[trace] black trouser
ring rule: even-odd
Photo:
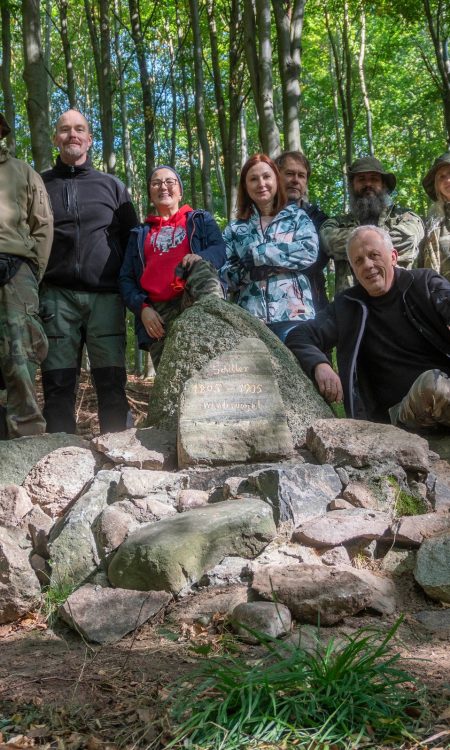
[[[78,372],[76,368],[45,371],[42,377],[45,401],[44,414],[48,433],[61,432],[76,434],[75,406]],[[126,376],[126,369],[117,367],[92,368],[91,375],[94,383],[98,401],[98,413],[101,433],[122,431],[126,429],[128,406],[125,390]]]

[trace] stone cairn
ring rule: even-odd
[[[367,610],[388,617],[404,606],[405,580],[421,606],[414,616],[421,626],[446,638],[450,633],[449,610],[441,605],[450,603],[450,464],[432,451],[426,439],[388,425],[335,418],[299,369],[292,355],[263,327],[252,330],[245,315],[229,327],[244,326],[238,339],[222,343],[220,352],[207,342],[199,362],[199,342],[186,342],[186,323],[175,324],[171,333],[172,353],[162,360],[154,390],[161,402],[153,410],[153,426],[97,437],[89,444],[73,435],[48,435],[0,443],[0,623],[12,622],[39,605],[46,587],[68,592],[58,614],[83,637],[97,643],[112,643],[156,616],[161,619],[172,600],[220,590],[229,594],[220,600],[236,630],[248,635],[245,626],[276,636],[288,633],[295,622],[328,625]],[[193,352],[194,366],[186,368],[186,354],[181,352],[178,372],[173,371],[173,351],[178,350],[177,337]],[[296,378],[298,399],[306,406],[300,411],[284,379]],[[192,309],[180,318],[194,319],[199,309]],[[202,319],[216,307],[203,309]]]

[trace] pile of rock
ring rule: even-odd
[[[450,465],[430,450],[426,440],[390,426],[348,420],[318,419],[309,426],[304,446],[282,462],[187,467],[176,471],[176,434],[151,428],[95,438],[90,445],[65,435],[23,439],[0,445],[0,457],[7,482],[0,486],[0,623],[10,622],[39,604],[42,586],[73,588],[59,614],[86,638],[99,642],[113,642],[164,610],[172,599],[223,586],[238,591],[240,602],[232,615],[233,620],[276,635],[289,630],[292,617],[299,622],[330,624],[367,609],[386,615],[396,611],[398,576],[414,577],[418,591],[437,602],[450,603]],[[427,626],[450,633],[448,609],[417,616]],[[402,515],[402,508],[415,511],[415,515]]]

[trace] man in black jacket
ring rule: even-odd
[[[94,169],[88,154],[93,139],[86,118],[77,110],[68,110],[57,120],[54,138],[59,154],[55,166],[42,175],[52,205],[54,217],[54,241],[41,292],[41,311],[49,344],[49,354],[42,366],[45,405],[44,412],[48,431],[74,433],[76,428],[74,411],[77,383],[83,346],[86,345],[98,400],[100,432],[120,431],[126,428],[128,405],[125,392],[126,375],[125,362],[126,335],[124,306],[118,291],[118,278],[130,230],[139,222],[128,192],[122,182],[113,176]]]
[[[353,418],[364,418],[396,424],[412,429],[450,424],[450,282],[431,270],[405,270],[397,267],[397,253],[387,232],[382,228],[369,225],[355,228],[348,239],[348,259],[359,284],[337,295],[332,303],[312,321],[302,322],[289,335],[286,343],[326,400],[331,402],[344,400],[347,415]],[[324,353],[335,346],[337,350],[338,377]]]

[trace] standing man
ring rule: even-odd
[[[6,388],[7,396],[6,412],[3,416],[1,431],[11,438],[41,434],[45,432],[45,421],[37,403],[34,385],[35,368],[47,354],[47,342],[39,317],[38,282],[43,276],[50,252],[53,233],[53,221],[46,191],[40,176],[27,164],[10,156],[7,146],[1,144],[0,149],[0,379],[0,388]],[[0,140],[8,135],[10,128],[4,117],[0,112]]]
[[[351,286],[354,282],[346,254],[346,243],[351,232],[357,225],[374,225],[386,229],[398,254],[398,263],[402,268],[411,269],[419,250],[419,244],[424,235],[424,227],[421,218],[411,211],[394,204],[391,197],[396,185],[396,176],[386,171],[380,161],[373,157],[366,157],[355,160],[348,170],[348,187],[350,202],[350,212],[327,220],[321,228],[320,237],[325,251],[330,258],[334,258],[335,266],[335,294]]]
[[[311,173],[310,163],[306,156],[300,151],[284,152],[274,160],[279,169],[283,184],[287,194],[289,202],[295,203],[306,212],[313,223],[318,235],[321,226],[329,217],[317,205],[309,203],[307,199],[308,193],[308,186]],[[312,295],[314,306],[316,313],[328,304],[324,271],[329,259],[322,246],[322,242],[319,241],[318,259],[302,273],[310,279]]]
[[[41,305],[44,323],[49,343],[49,354],[42,367],[45,405],[44,414],[49,432],[75,433],[76,425],[74,413],[77,383],[83,346],[86,345],[98,401],[100,433],[125,430],[128,410],[125,388],[126,378],[125,359],[126,339],[124,306],[118,291],[118,278],[130,230],[139,222],[128,192],[122,181],[113,176],[94,169],[87,153],[93,141],[88,122],[80,112],[72,109],[61,115],[56,124],[54,142],[60,153],[55,166],[42,175],[49,194],[54,214],[55,231],[52,249],[41,293]]]

